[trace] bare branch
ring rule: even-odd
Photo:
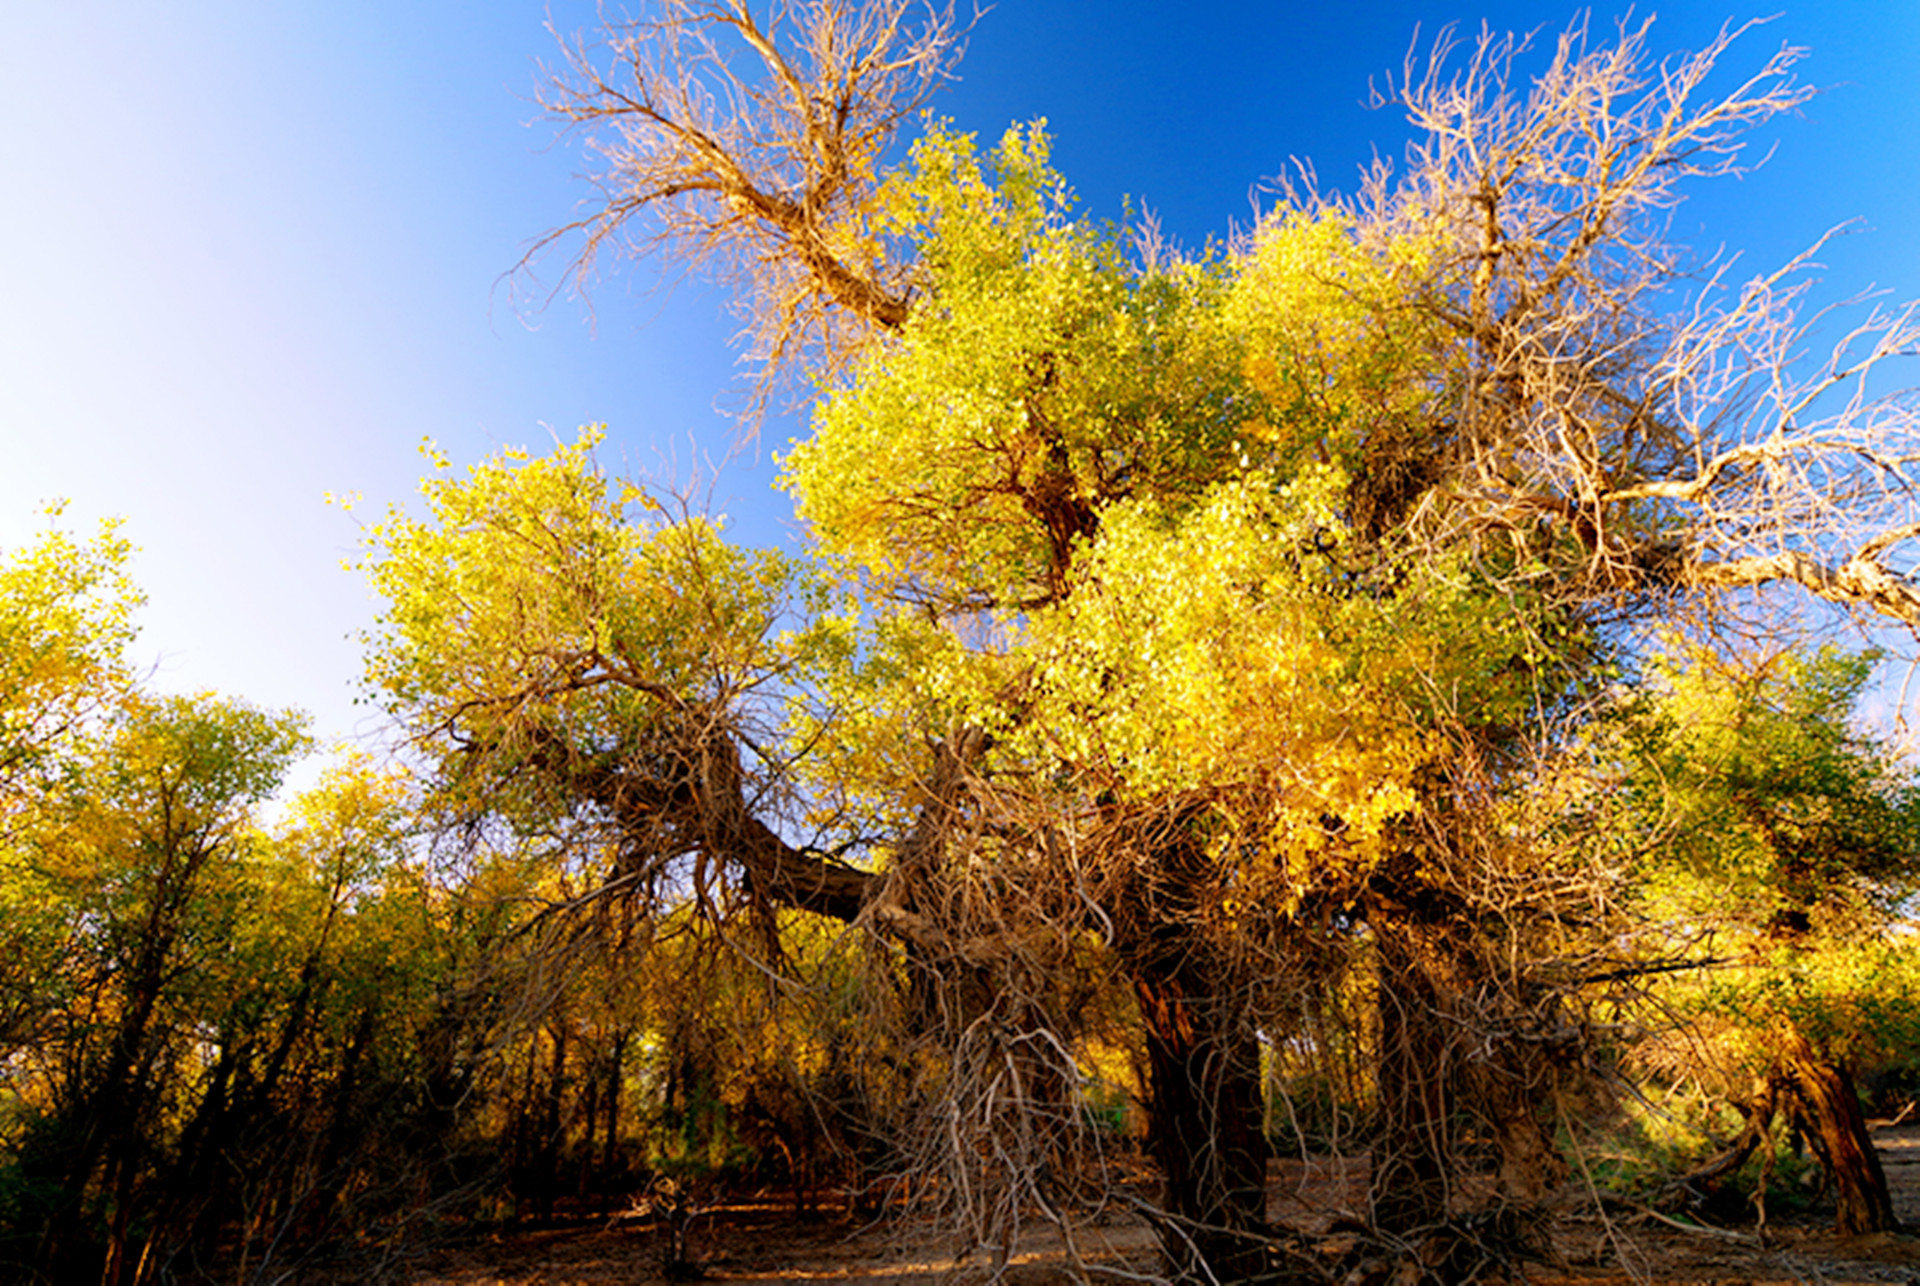
[[[1359,205],[1361,237],[1440,245],[1439,266],[1408,292],[1412,304],[1451,335],[1434,359],[1436,421],[1447,437],[1421,445],[1440,460],[1436,483],[1410,510],[1405,534],[1419,546],[1466,542],[1507,559],[1556,549],[1553,571],[1566,593],[1600,596],[1793,584],[1828,602],[1914,624],[1914,597],[1906,581],[1920,509],[1913,468],[1920,459],[1920,403],[1906,393],[1878,397],[1869,387],[1890,361],[1920,352],[1920,312],[1873,309],[1847,327],[1822,360],[1808,360],[1815,328],[1841,315],[1801,313],[1822,240],[1781,269],[1730,289],[1728,263],[1711,264],[1687,311],[1671,313],[1684,270],[1665,226],[1684,180],[1742,174],[1749,130],[1804,103],[1811,92],[1791,78],[1802,51],[1784,46],[1732,88],[1708,92],[1716,64],[1755,24],[1725,29],[1700,52],[1655,62],[1646,51],[1647,21],[1596,47],[1582,23],[1559,38],[1545,68],[1523,89],[1514,82],[1529,42],[1484,33],[1461,66],[1451,31],[1375,100],[1400,103],[1422,135],[1398,184],[1376,173]],[[1572,540],[1535,536],[1544,527]]]
[[[802,356],[832,368],[875,333],[899,329],[908,316],[913,294],[910,264],[881,228],[878,199],[884,157],[900,125],[922,109],[961,51],[949,0],[779,0],[759,15],[743,0],[663,0],[647,20],[607,21],[597,44],[562,39],[563,64],[550,75],[541,101],[551,119],[582,133],[598,162],[591,176],[599,194],[582,216],[541,236],[523,259],[516,275],[529,280],[538,257],[559,244],[574,247],[561,284],[585,289],[605,254],[658,255],[736,287],[762,369],[753,411],[761,409],[771,384]]]

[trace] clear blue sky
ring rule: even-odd
[[[726,456],[734,430],[712,407],[735,370],[725,298],[695,283],[662,298],[609,282],[595,294],[594,320],[571,298],[523,318],[497,283],[531,238],[567,217],[581,197],[577,153],[536,118],[536,63],[554,50],[539,0],[168,0],[63,0],[0,6],[0,237],[9,254],[0,354],[0,547],[30,538],[41,500],[71,497],[70,522],[123,514],[150,598],[141,650],[164,688],[214,687],[267,704],[306,706],[330,736],[355,731],[356,639],[375,609],[360,579],[339,569],[357,542],[356,519],[322,504],[323,491],[363,493],[363,516],[411,495],[424,436],[465,464],[504,444],[542,444],[588,421],[610,425],[609,460],[639,470],[685,473],[697,458]],[[1402,122],[1361,107],[1370,80],[1398,67],[1418,24],[1557,30],[1573,10],[1543,4],[1149,4],[1005,0],[976,25],[960,81],[936,106],[963,127],[992,135],[1011,121],[1046,116],[1057,138],[1056,158],[1092,213],[1115,214],[1124,195],[1155,208],[1172,234],[1196,244],[1247,214],[1252,186],[1301,156],[1341,187],[1375,148],[1398,154]],[[1804,78],[1829,91],[1765,136],[1779,151],[1756,176],[1704,191],[1676,217],[1679,237],[1706,252],[1726,245],[1755,270],[1787,258],[1830,226],[1858,217],[1868,226],[1826,255],[1835,290],[1878,285],[1905,299],[1920,288],[1920,0],[1797,2],[1735,49],[1733,67],[1755,65],[1783,41],[1812,47]],[[792,536],[763,451],[723,473],[713,496],[742,538],[765,544]],[[1659,9],[1656,48],[1696,47],[1736,11],[1692,1]],[[592,4],[555,0],[551,20],[567,32],[593,24]],[[777,446],[796,426],[773,424],[766,439]]]

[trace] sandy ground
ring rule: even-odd
[[[1527,1279],[1541,1286],[1652,1286],[1665,1283],[1842,1286],[1851,1283],[1905,1283],[1920,1286],[1920,1235],[1892,1234],[1846,1240],[1815,1220],[1777,1222],[1761,1237],[1752,1230],[1685,1231],[1643,1219],[1615,1220],[1568,1216],[1552,1227],[1557,1263],[1528,1268]],[[954,1258],[951,1243],[906,1220],[857,1227],[840,1214],[797,1220],[786,1203],[769,1201],[710,1211],[695,1223],[688,1246],[704,1281],[747,1283],[833,1282],[853,1286],[951,1286],[991,1280],[996,1273],[989,1257]],[[665,1229],[642,1220],[594,1220],[569,1227],[501,1233],[425,1255],[414,1264],[411,1286],[564,1286],[665,1281]],[[999,1278],[1015,1286],[1043,1286],[1071,1280],[1074,1260],[1111,1281],[1153,1271],[1158,1259],[1154,1232],[1135,1216],[1116,1214],[1092,1221],[1069,1247],[1054,1229],[1035,1223],[1008,1250]],[[1269,1212],[1274,1221],[1318,1233],[1330,1232],[1329,1267],[1339,1274],[1337,1219],[1360,1209],[1365,1189],[1365,1160],[1335,1158],[1310,1164],[1278,1162],[1269,1192]],[[1875,1130],[1899,1217],[1920,1230],[1920,1121]]]
[[[1884,1126],[1875,1130],[1875,1143],[1891,1189],[1896,1215],[1905,1223],[1920,1228],[1920,1120],[1912,1120],[1899,1127]]]

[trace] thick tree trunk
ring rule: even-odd
[[[1496,1192],[1507,1202],[1536,1207],[1546,1202],[1572,1172],[1555,1137],[1554,1091],[1562,1076],[1556,1061],[1569,1055],[1582,1029],[1566,1020],[1555,1001],[1528,992],[1523,984],[1515,988],[1513,1007],[1492,1014],[1492,1031],[1474,1043],[1463,1084],[1469,1110],[1486,1131],[1496,1149]],[[1483,997],[1490,991],[1483,976],[1476,989]]]
[[[547,1032],[552,1048],[552,1061],[538,1112],[533,1182],[535,1207],[538,1217],[543,1221],[552,1219],[559,1184],[559,1165],[564,1142],[564,1101],[569,1082],[567,1073],[570,1028],[561,1012]]]
[[[1469,908],[1402,869],[1382,876],[1365,910],[1374,948],[1377,1031],[1375,1058],[1376,1110],[1369,1198],[1375,1228],[1405,1240],[1459,1216],[1457,1181],[1469,1159],[1463,1146],[1470,1128],[1494,1145],[1497,1189],[1502,1198],[1537,1204],[1565,1175],[1565,1164],[1538,1108],[1551,1073],[1541,1049],[1513,1037],[1512,1030],[1528,1021],[1504,1000],[1464,931]]]
[[[1845,1067],[1823,1057],[1805,1038],[1796,1036],[1782,1065],[1785,1076],[1812,1125],[1812,1140],[1835,1185],[1839,1232],[1850,1236],[1897,1229],[1900,1225],[1894,1214],[1886,1179],[1861,1111],[1851,1074]]]
[[[1498,1189],[1505,1198],[1530,1206],[1543,1202],[1566,1177],[1567,1166],[1548,1128],[1539,1117],[1538,1105],[1525,1080],[1510,1074],[1512,1069],[1492,1067],[1481,1080],[1481,1102],[1498,1150]]]
[[[597,1069],[590,1061],[582,1077],[580,1112],[582,1122],[578,1153],[576,1195],[585,1199],[592,1190],[594,1182],[594,1158],[600,1115],[602,1079]]]
[[[1209,972],[1192,955],[1175,961],[1170,969],[1136,969],[1134,988],[1145,1026],[1149,1073],[1148,1146],[1165,1175],[1164,1207],[1171,1219],[1164,1238],[1169,1258],[1179,1275],[1224,1282],[1248,1280],[1265,1272],[1264,1228],[1266,1165],[1270,1148],[1264,1135],[1258,1042]]]
[[[1265,1190],[1269,1145],[1265,1135],[1259,1045],[1248,1010],[1246,978],[1211,938],[1203,909],[1212,866],[1198,838],[1179,831],[1156,844],[1142,879],[1124,894],[1118,906],[1116,946],[1128,972],[1142,1017],[1149,1078],[1147,1089],[1148,1147],[1165,1178],[1163,1241],[1175,1276],[1223,1282],[1246,1281],[1267,1272]]]
[[[1403,922],[1395,912],[1375,909],[1368,915],[1376,952],[1378,1043],[1376,1055],[1376,1108],[1369,1197],[1373,1224],[1382,1231],[1402,1235],[1444,1222],[1449,1214],[1451,1161],[1454,1151],[1449,1032],[1442,1014],[1441,998],[1420,947],[1417,927]]]

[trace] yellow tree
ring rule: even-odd
[[[1457,1206],[1455,1122],[1466,1083],[1448,1037],[1494,956],[1554,919],[1540,851],[1498,812],[1636,631],[1690,597],[1710,605],[1777,583],[1871,614],[1920,619],[1920,601],[1899,573],[1914,526],[1910,404],[1844,394],[1917,337],[1911,315],[1874,314],[1816,371],[1796,370],[1793,272],[1672,305],[1679,272],[1661,225],[1682,181],[1736,172],[1745,130],[1803,101],[1786,50],[1722,93],[1708,79],[1732,32],[1697,55],[1656,62],[1636,26],[1605,46],[1569,31],[1526,86],[1508,79],[1526,50],[1490,38],[1455,65],[1449,41],[1394,91],[1425,140],[1351,200],[1291,192],[1231,253],[1189,261],[1132,255],[1124,236],[1077,218],[1039,130],[1013,130],[990,155],[936,126],[899,171],[882,174],[878,143],[922,84],[895,7],[819,4],[761,24],[736,5],[624,32],[620,66],[577,65],[557,109],[606,140],[605,208],[589,230],[647,226],[686,247],[754,264],[770,334],[817,316],[829,380],[784,479],[853,608],[836,618],[782,560],[731,551],[708,523],[630,517],[578,448],[432,485],[430,522],[394,518],[375,535],[374,576],[394,605],[374,656],[373,679],[478,808],[595,833],[611,889],[691,891],[710,906],[782,904],[873,928],[929,983],[927,1020],[952,1023],[951,1066],[1010,1069],[957,1107],[984,1132],[955,1152],[1006,1157],[1015,1200],[974,1219],[975,1232],[1012,1237],[1023,1202],[1054,1210],[1061,1095],[1075,1080],[1073,978],[1119,963],[1141,1011],[1168,1250],[1180,1269],[1239,1278],[1268,1271],[1255,1021],[1264,977],[1307,977],[1365,936],[1379,994],[1374,1219],[1401,1246],[1444,1227]],[[718,77],[668,91],[661,65]],[[801,635],[779,639],[781,613],[809,609]],[[828,71],[814,93],[797,50]],[[1478,1074],[1516,1084],[1500,1055]],[[917,70],[863,81],[860,67]]]
[[[37,983],[64,997],[60,1036],[34,1052],[46,1058],[43,1114],[19,1162],[28,1187],[43,1186],[50,1199],[34,1260],[55,1275],[77,1271],[95,1251],[89,1220],[105,1217],[106,1280],[134,1277],[132,1230],[159,1118],[167,1108],[189,1048],[200,971],[217,970],[245,905],[252,808],[274,791],[289,761],[306,747],[302,718],[209,698],[131,698],[107,727],[74,750],[74,767],[20,846],[21,873],[59,925],[62,956]]]
[[[1854,1077],[1862,1061],[1912,1042],[1912,951],[1895,933],[1920,875],[1920,802],[1909,765],[1856,727],[1858,706],[1877,655],[1787,650],[1730,658],[1678,642],[1626,714],[1616,745],[1627,774],[1600,813],[1618,851],[1637,854],[1634,893],[1649,921],[1693,933],[1692,950],[1712,958],[1711,966],[1670,983],[1662,999],[1698,1014],[1720,1032],[1717,1051],[1733,1068],[1731,1095],[1747,1095],[1748,1126],[1735,1147],[1706,1168],[1713,1175],[1729,1172],[1768,1137],[1775,1112],[1786,1110],[1800,1119],[1835,1184],[1840,1231],[1856,1235],[1896,1227],[1887,1183],[1861,1113]]]
[[[110,525],[92,542],[80,542],[58,529],[0,559],[0,865],[0,897],[5,899],[0,956],[0,1039],[9,1045],[31,1043],[52,999],[40,983],[44,968],[60,951],[59,932],[44,901],[31,891],[20,843],[45,814],[50,792],[73,765],[75,755],[130,689],[123,649],[132,636],[131,615],[140,600],[123,570],[129,546]]]
[[[61,754],[87,730],[90,719],[107,714],[129,678],[123,652],[133,635],[132,614],[142,600],[123,570],[130,548],[115,524],[107,524],[93,541],[80,541],[55,527],[32,544],[0,556],[0,828],[17,818],[39,774],[57,770]]]

